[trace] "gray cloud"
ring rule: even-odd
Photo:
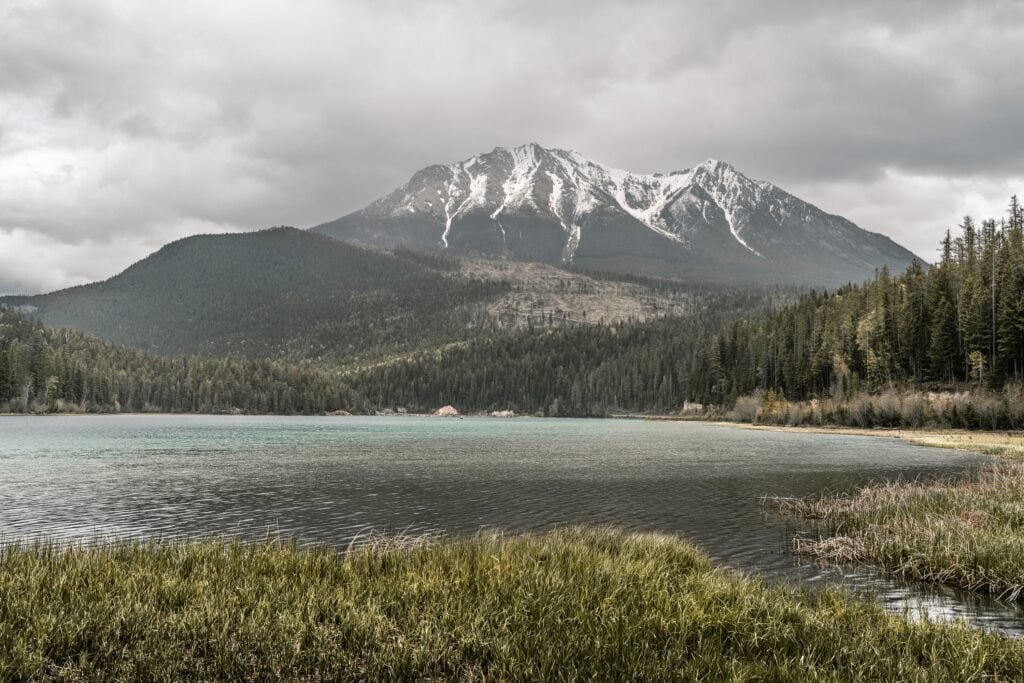
[[[337,2],[322,0],[127,5],[113,2],[12,0],[0,16],[0,291],[37,291],[107,277],[169,240],[197,232],[245,230],[280,224],[308,226],[361,207],[425,165],[528,141],[574,149],[604,162],[638,171],[668,171],[715,156],[929,255],[939,232],[968,210],[985,215],[1002,211],[1009,193],[1024,188],[1024,147],[1017,143],[1024,103],[1024,6],[1020,3],[618,2]]]

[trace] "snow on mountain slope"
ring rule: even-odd
[[[750,179],[725,162],[710,159],[690,169],[664,174],[638,174],[597,163],[575,152],[530,144],[512,148],[500,148],[453,164],[429,166],[414,174],[408,183],[361,210],[313,230],[365,245],[439,248],[470,255],[581,264],[647,274],[677,275],[709,280],[833,284],[868,277],[883,264],[901,270],[914,256],[887,238],[863,230],[841,217],[830,215],[767,182]]]

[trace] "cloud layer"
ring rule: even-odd
[[[0,12],[0,292],[36,292],[108,277],[168,241],[193,233],[256,229],[281,224],[308,226],[361,207],[424,166],[526,141],[574,149],[603,162],[637,171],[670,171],[714,156],[905,244],[923,256],[931,257],[939,233],[968,211],[984,217],[1001,213],[1010,193],[1024,191],[1024,146],[1019,143],[1024,94],[1024,3],[634,2],[337,2],[330,0],[147,3],[12,0]]]

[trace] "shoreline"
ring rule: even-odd
[[[873,566],[888,574],[919,582],[943,585],[1016,603],[1024,599],[1024,535],[1018,510],[1024,509],[1024,433],[957,430],[927,430],[797,427],[746,424],[746,429],[897,438],[912,445],[968,451],[995,459],[969,476],[952,480],[883,482],[844,495],[830,495],[822,498],[778,501],[778,511],[793,516],[803,526],[820,529],[817,538],[798,536],[792,542],[793,553],[828,563]],[[738,426],[731,423],[713,423],[725,426]]]
[[[964,450],[984,455],[1006,457],[1024,457],[1024,432],[940,429],[935,430],[886,428],[877,429],[836,426],[799,426],[765,425],[719,421],[708,421],[707,424],[718,426],[739,428],[758,431],[773,431],[789,433],[807,433],[894,438],[918,446]]]
[[[947,429],[860,428],[834,425],[793,426],[734,422],[722,420],[682,418],[674,415],[614,414],[603,416],[568,417],[540,416],[527,413],[501,416],[478,412],[441,416],[430,413],[352,414],[315,413],[311,414],[166,412],[122,412],[100,413],[76,412],[41,413],[9,413],[0,413],[0,418],[21,417],[59,418],[64,417],[158,416],[171,417],[272,417],[276,418],[299,417],[350,418],[422,418],[426,417],[446,419],[483,418],[499,420],[534,419],[553,420],[576,419],[642,420],[656,422],[684,422],[720,427],[772,432],[839,435],[893,438],[918,446],[964,450],[984,455],[1024,458],[1024,431]]]

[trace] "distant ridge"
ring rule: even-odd
[[[160,355],[193,355],[283,359],[287,361],[337,363],[377,357],[391,350],[427,347],[465,337],[468,320],[479,304],[505,292],[503,285],[471,280],[437,270],[397,255],[374,252],[295,228],[276,228],[257,232],[187,237],[169,244],[108,280],[41,295],[0,297],[0,304],[19,308],[51,326],[74,328],[110,341]]]

